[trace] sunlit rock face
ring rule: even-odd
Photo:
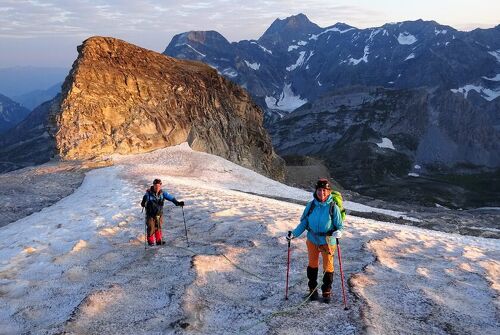
[[[283,162],[273,151],[270,139],[262,124],[263,120],[262,112],[245,91],[221,76],[210,67],[198,62],[179,60],[141,48],[117,39],[105,37],[91,37],[78,47],[79,55],[63,85],[58,107],[48,110],[45,122],[50,138],[55,141],[55,154],[64,159],[88,159],[116,153],[124,154],[145,152],[188,141],[193,149],[218,155],[239,164],[278,179],[283,179]]]

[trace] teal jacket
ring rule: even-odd
[[[292,231],[293,237],[299,237],[306,229],[308,221],[309,223],[309,230],[307,234],[307,239],[316,245],[323,245],[327,244],[326,236],[321,236],[317,233],[325,233],[333,229],[341,231],[343,230],[343,225],[339,207],[334,203],[333,219],[333,223],[330,214],[330,204],[334,201],[331,195],[324,202],[320,202],[316,197],[307,204],[301,217],[299,225]],[[311,214],[307,217],[308,211],[313,201],[315,206]],[[334,239],[329,239],[330,245],[335,244]]]

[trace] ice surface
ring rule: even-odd
[[[341,240],[343,266],[347,287],[348,311],[343,310],[337,263],[334,280],[332,305],[326,306],[315,301],[299,308],[307,288],[305,273],[307,254],[303,236],[291,241],[289,300],[284,300],[287,252],[286,232],[298,224],[305,206],[268,197],[291,198],[302,201],[311,199],[311,193],[284,185],[218,157],[194,151],[184,144],[145,154],[113,157],[116,166],[91,171],[74,193],[53,205],[0,229],[0,333],[5,334],[104,334],[108,333],[133,334],[173,333],[214,334],[355,334],[368,332],[376,334],[397,334],[410,328],[412,334],[446,333],[451,327],[458,333],[495,334],[499,329],[498,313],[500,241],[450,234],[356,217],[350,214],[345,223],[345,232]],[[144,224],[139,203],[144,191],[154,178],[161,178],[165,189],[187,204],[182,210],[166,203],[164,234],[165,246],[144,249]],[[370,211],[370,207],[345,201],[349,210]],[[186,244],[184,222],[189,236],[190,246]]]

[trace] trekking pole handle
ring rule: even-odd
[[[289,236],[288,243],[288,247],[289,249],[291,245],[291,241],[290,237],[292,236],[292,232],[290,231],[288,231],[288,238]]]

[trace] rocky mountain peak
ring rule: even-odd
[[[226,38],[225,38],[219,33],[215,31],[192,31],[185,33],[176,35],[173,39],[176,39],[176,43],[190,43],[207,45],[211,44],[228,45],[230,44]]]
[[[302,14],[291,16],[284,19],[276,19],[258,40],[260,43],[267,44],[265,43],[276,44],[279,42],[288,42],[294,39],[300,38],[308,34],[318,33],[321,29],[319,26],[309,20],[306,15]]]
[[[89,159],[117,153],[122,154],[139,153],[188,142],[193,149],[214,154],[278,179],[283,179],[283,161],[274,153],[268,134],[264,129],[262,112],[245,91],[218,74],[214,69],[202,63],[175,59],[110,37],[91,37],[78,47],[79,55],[63,85],[60,99],[45,110],[46,119],[50,137],[55,142],[56,154],[65,159]],[[8,150],[15,151],[15,145]]]

